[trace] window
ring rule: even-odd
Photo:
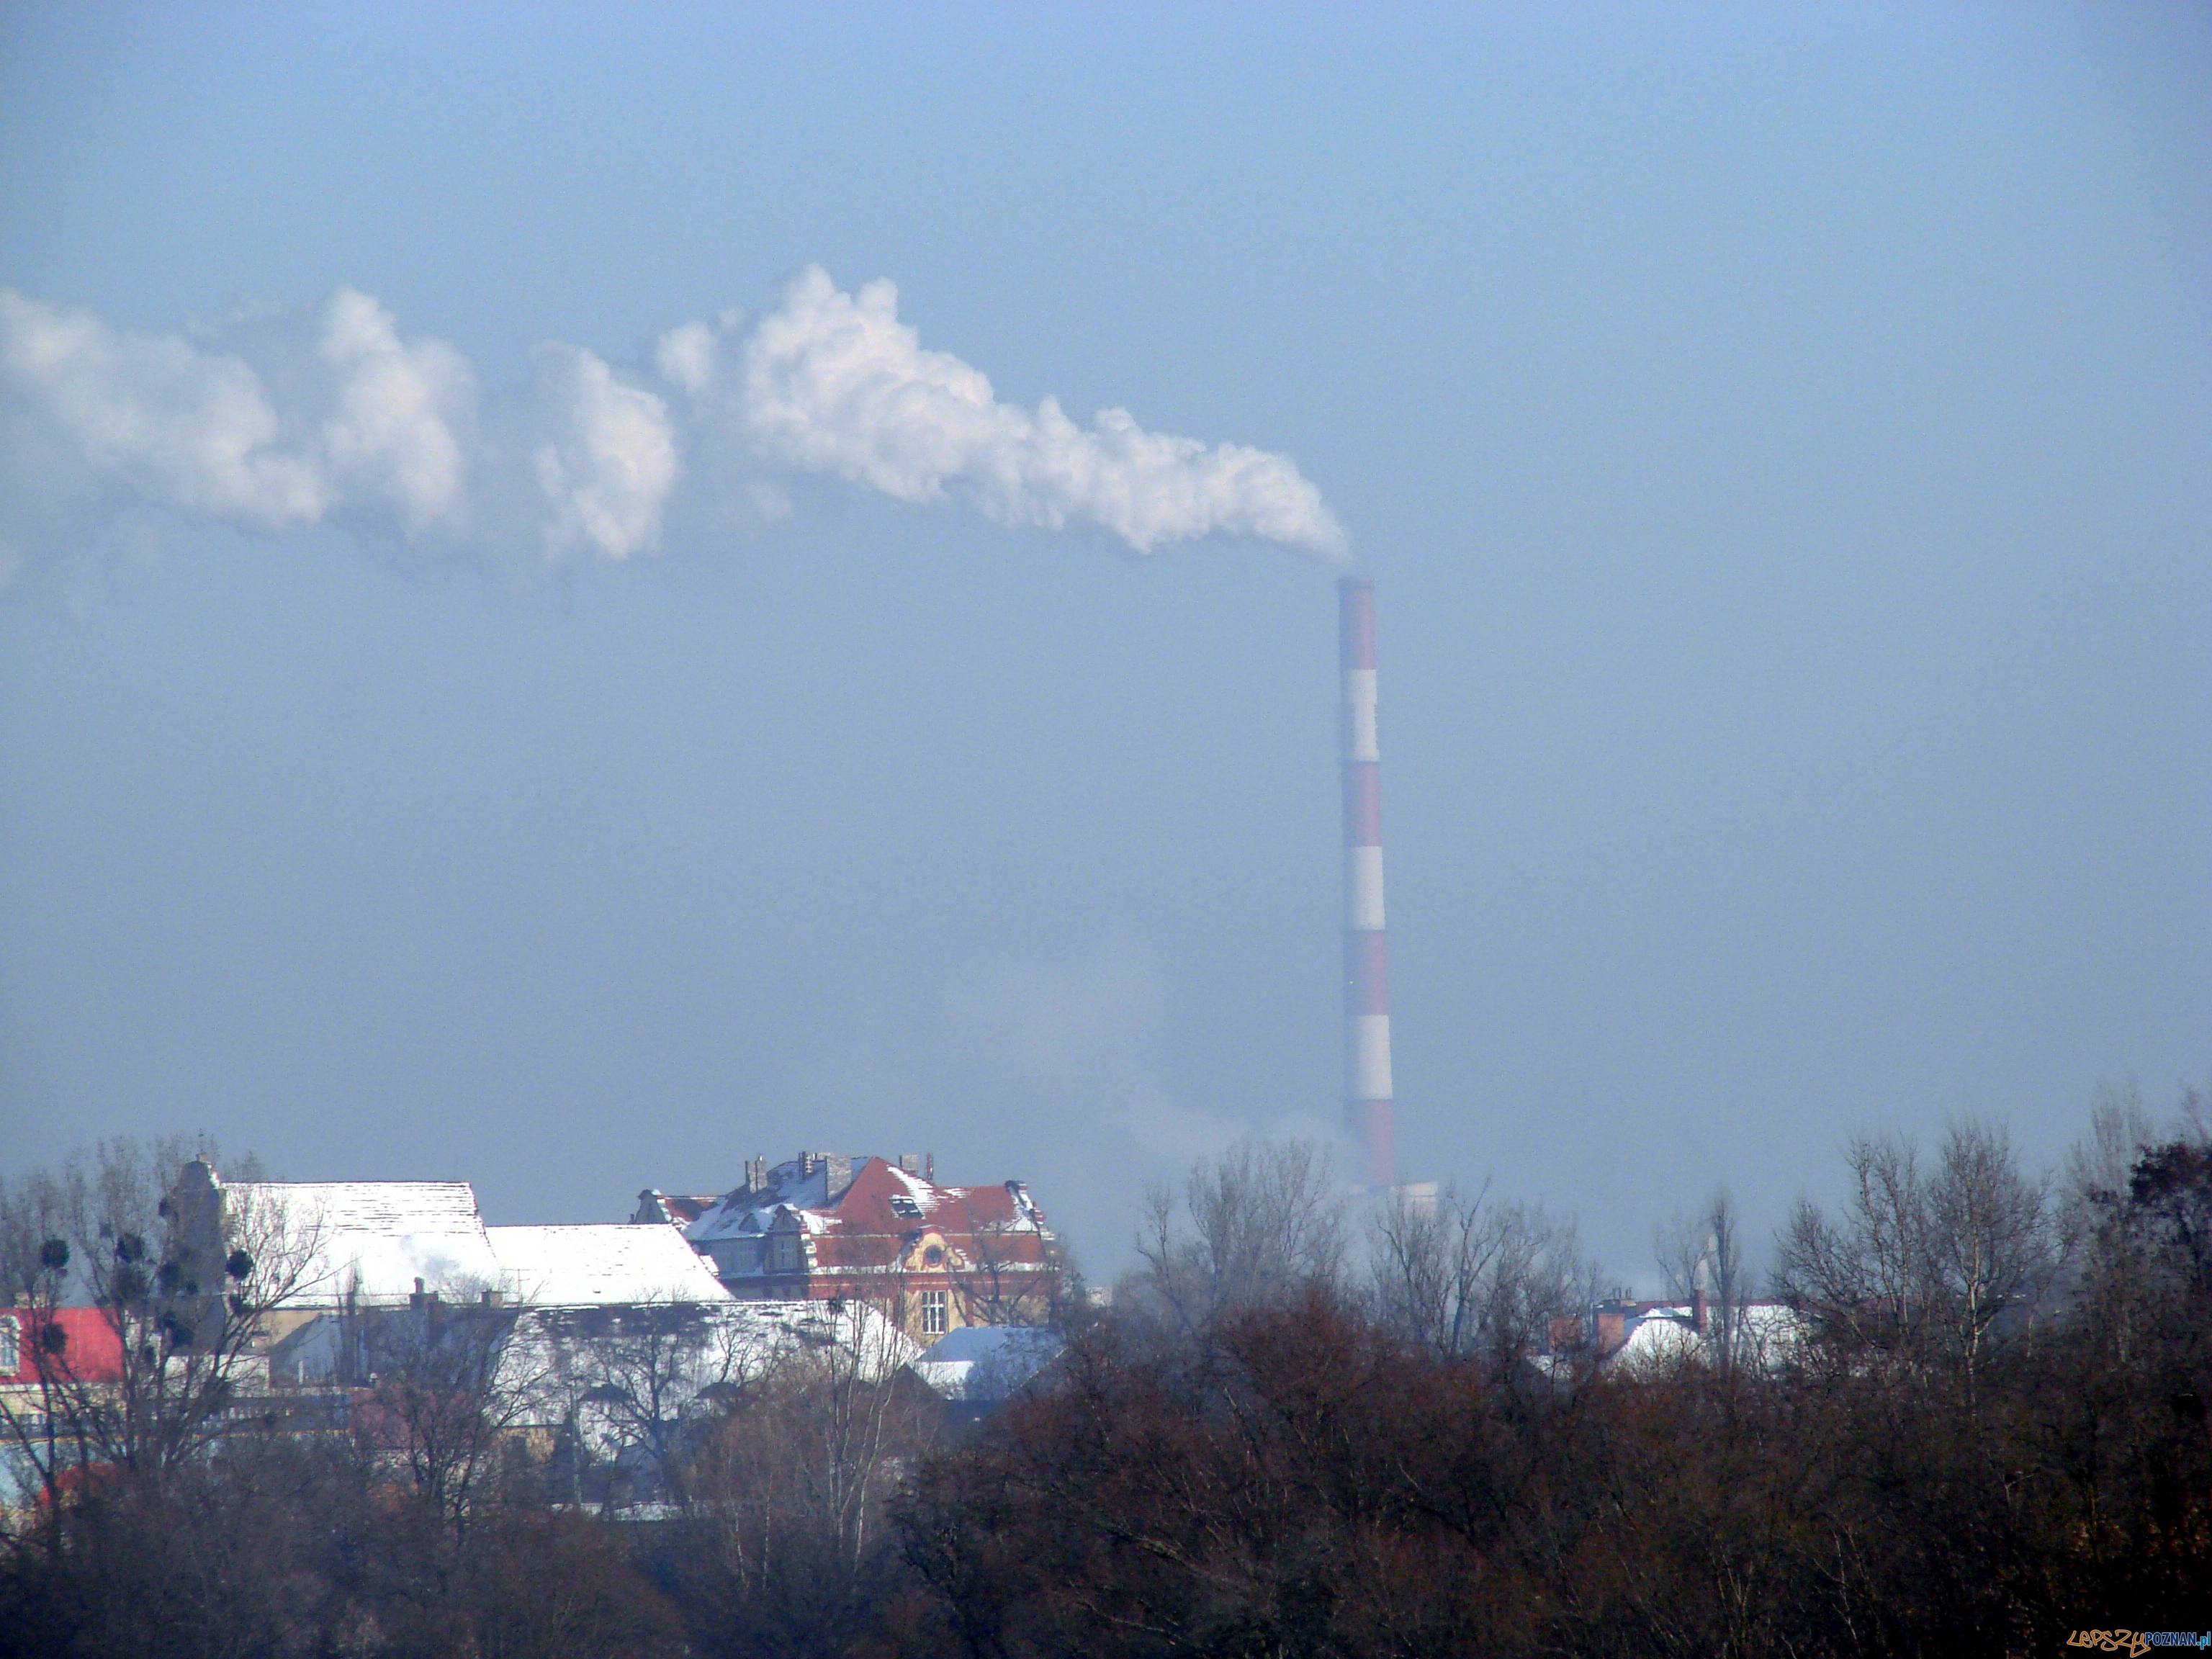
[[[912,1196],[902,1194],[891,1195],[888,1200],[890,1208],[895,1215],[902,1218],[912,1219],[921,1218],[923,1212],[919,1204]]]
[[[11,1314],[0,1314],[0,1377],[12,1377],[21,1367],[20,1328],[16,1317]]]
[[[941,1334],[945,1331],[947,1317],[947,1293],[940,1290],[922,1291],[922,1323],[924,1334]]]
[[[933,1243],[926,1249],[923,1254],[923,1263],[926,1267],[935,1269],[943,1266],[945,1255],[943,1248]]]
[[[787,1234],[775,1237],[770,1242],[770,1271],[786,1273],[797,1271],[799,1265],[799,1240],[795,1235]]]

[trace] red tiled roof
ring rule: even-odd
[[[943,1187],[899,1170],[881,1158],[871,1158],[838,1200],[825,1211],[834,1225],[848,1232],[903,1234],[927,1226],[966,1232],[981,1226],[1004,1225],[1017,1218],[1012,1193],[1006,1186]],[[920,1214],[906,1215],[892,1204],[894,1197],[911,1200]]]
[[[119,1336],[101,1309],[67,1306],[44,1312],[26,1307],[0,1309],[0,1317],[15,1323],[17,1364],[15,1371],[0,1374],[0,1385],[35,1384],[44,1377],[54,1381],[111,1382],[122,1376],[123,1352]],[[50,1344],[46,1334],[51,1328],[62,1339],[58,1348]]]

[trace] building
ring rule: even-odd
[[[0,1310],[0,1390],[37,1389],[45,1382],[113,1382],[122,1378],[124,1358],[120,1334],[104,1310],[90,1307],[38,1308],[20,1306]]]
[[[1808,1332],[1804,1319],[1784,1303],[1754,1298],[1725,1305],[1696,1293],[1687,1304],[1614,1299],[1595,1304],[1586,1315],[1554,1317],[1548,1334],[1551,1355],[1561,1358],[1583,1355],[1600,1365],[1636,1374],[1660,1374],[1682,1363],[1712,1364],[1725,1353],[1735,1364],[1778,1370],[1798,1352]]]
[[[731,1298],[704,1260],[668,1226],[588,1224],[480,1227],[489,1272],[431,1280],[418,1274],[410,1291],[396,1297],[380,1293],[381,1280],[367,1280],[371,1290],[340,1302],[286,1310],[286,1331],[269,1352],[271,1378],[279,1384],[301,1385],[374,1369],[347,1347],[360,1348],[380,1322],[423,1320],[438,1326],[469,1310],[530,1314],[541,1310],[665,1310],[670,1326],[702,1326],[706,1316],[685,1311],[700,1304],[729,1305]],[[510,1316],[501,1318],[502,1331],[515,1322]]]
[[[454,1302],[501,1290],[501,1270],[470,1182],[225,1182],[210,1165],[197,1158],[185,1166],[173,1193],[180,1258],[219,1261],[230,1249],[241,1245],[289,1285],[281,1307],[264,1317],[264,1338],[276,1341],[320,1314],[346,1307],[399,1307],[425,1291]]]
[[[702,1214],[720,1201],[720,1194],[682,1195],[665,1194],[654,1188],[641,1192],[639,1207],[632,1218],[633,1223],[658,1223],[684,1229],[697,1220]]]
[[[1063,1279],[1060,1244],[1022,1182],[973,1187],[938,1183],[931,1158],[907,1155],[896,1160],[805,1152],[771,1169],[763,1158],[749,1161],[744,1184],[705,1207],[682,1231],[732,1294],[744,1299],[860,1300],[880,1309],[921,1340],[969,1325],[1034,1325],[1052,1316]],[[641,1194],[635,1220],[672,1219],[678,1202],[652,1188]]]
[[[728,1294],[707,1261],[668,1226],[588,1224],[585,1224],[495,1226],[484,1229],[498,1267],[501,1300],[532,1306],[572,1308],[727,1301]]]
[[[281,1306],[263,1317],[262,1342],[281,1346],[300,1329],[325,1316],[421,1306],[427,1297],[447,1307],[473,1304],[574,1307],[727,1300],[727,1294],[706,1263],[665,1224],[485,1225],[471,1183],[455,1182],[226,1182],[209,1166],[198,1159],[186,1166],[173,1193],[184,1251],[217,1260],[242,1237],[251,1237],[252,1254],[283,1259],[277,1269],[291,1286]]]
[[[973,1325],[947,1333],[908,1363],[911,1372],[943,1402],[948,1420],[957,1427],[976,1423],[1030,1384],[1056,1362],[1066,1349],[1066,1339],[1057,1329]]]

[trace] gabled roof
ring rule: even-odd
[[[673,1228],[654,1224],[586,1224],[496,1226],[485,1230],[500,1268],[500,1287],[510,1299],[532,1306],[565,1307],[727,1300],[728,1295],[710,1267]]]
[[[758,1189],[747,1186],[727,1194],[684,1231],[695,1243],[770,1231],[778,1209],[793,1209],[809,1233],[836,1231],[866,1235],[907,1235],[931,1226],[964,1233],[980,1228],[1037,1234],[1045,1231],[1044,1217],[1020,1182],[970,1188],[940,1185],[878,1157],[863,1159],[817,1159],[811,1170],[795,1159],[773,1168]],[[833,1171],[859,1164],[842,1188],[833,1185]]]
[[[1066,1345],[1060,1333],[1048,1328],[972,1325],[949,1332],[910,1363],[909,1369],[940,1397],[955,1401],[979,1402],[1004,1399],[1058,1356]]]
[[[455,1299],[500,1286],[500,1267],[486,1234],[471,1185],[464,1182],[226,1182],[222,1190],[248,1203],[270,1203],[282,1211],[289,1229],[314,1240],[314,1249],[296,1300],[304,1306],[336,1305],[350,1294],[372,1304],[405,1300],[421,1279],[423,1288]]]
[[[689,1225],[720,1200],[718,1194],[690,1195],[665,1193],[659,1189],[649,1188],[640,1194],[640,1208],[632,1219],[639,1222],[657,1221],[681,1228]]]

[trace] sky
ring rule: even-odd
[[[2136,1086],[2154,1109],[2212,1077],[2212,17],[2189,7],[43,7],[0,10],[0,1166],[30,1168],[97,1136],[202,1131],[295,1178],[468,1178],[493,1222],[623,1219],[640,1189],[726,1190],[753,1154],[930,1151],[949,1180],[1024,1178],[1094,1275],[1123,1265],[1143,1190],[1241,1135],[1334,1135],[1341,1073],[1334,576],[1376,580],[1401,1173],[1541,1201],[1621,1279],[1650,1281],[1653,1226],[1726,1185],[1759,1240],[1801,1194],[1831,1198],[1846,1135],[1996,1116],[2033,1164],[2060,1157],[2101,1085]]]

